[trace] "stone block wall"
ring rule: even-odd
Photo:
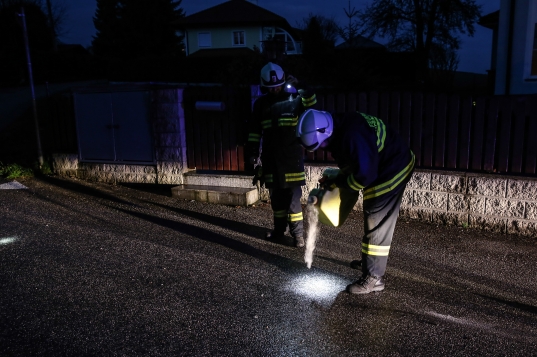
[[[443,224],[466,226],[494,232],[532,236],[537,236],[537,179],[507,176],[479,174],[469,174],[454,172],[417,171],[409,184],[407,192],[403,203],[404,213],[410,217]]]
[[[400,216],[436,224],[462,226],[485,230],[498,233],[516,234],[537,237],[537,178],[526,178],[506,176],[425,170],[416,170],[405,191],[401,208]],[[176,163],[162,161],[155,166],[133,165],[118,165],[87,163],[79,163],[77,155],[56,154],[54,158],[54,169],[57,174],[107,182],[155,183],[182,184],[184,173],[182,161]],[[310,191],[317,186],[323,171],[332,166],[306,165],[306,184],[303,188],[302,203],[306,203]],[[267,188],[259,187],[259,196],[261,200],[269,200],[269,194]],[[360,197],[355,207],[356,211],[362,209],[362,198]],[[161,146],[163,152],[172,152],[174,147]],[[249,183],[252,177],[246,177]],[[179,147],[175,153],[180,152]]]
[[[537,178],[528,178],[496,175],[426,170],[416,170],[407,186],[403,199],[400,216],[412,219],[438,224],[470,227],[498,233],[514,234],[537,237]],[[306,170],[307,184],[304,188],[303,203],[307,201],[307,192],[316,187],[319,179],[326,166],[308,166]],[[361,210],[361,197],[354,209]]]
[[[183,95],[183,89],[168,89],[155,91],[154,90],[152,99],[153,127],[155,138],[156,162],[157,160],[156,171],[157,178],[156,183],[163,184],[183,184],[183,173],[188,172],[187,163],[187,151],[185,121],[184,111],[182,107]]]

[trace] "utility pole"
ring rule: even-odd
[[[21,7],[21,13],[17,15],[22,18],[22,22],[24,42],[25,46],[28,71],[29,82],[31,91],[33,111],[34,122],[37,141],[38,160],[39,164],[39,169],[41,169],[44,163],[42,150],[41,143],[39,127],[37,116],[37,108],[35,92],[33,78],[32,66],[30,56],[30,51],[27,31],[25,14],[24,7]]]

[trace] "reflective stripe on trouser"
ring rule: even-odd
[[[289,188],[273,188],[269,190],[270,193],[271,205],[274,215],[274,232],[284,234],[288,225],[290,233],[293,237],[303,236],[303,218],[302,207],[300,201],[302,194],[301,185]]]
[[[384,276],[385,272],[394,230],[397,220],[404,191],[406,184],[402,184],[399,190],[380,196],[373,200],[364,200],[363,204],[364,222],[364,235],[361,248],[362,256],[362,271],[364,275]]]

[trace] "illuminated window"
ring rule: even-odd
[[[198,47],[202,48],[203,47],[207,48],[212,46],[211,37],[211,33],[209,32],[202,32],[198,33]]]
[[[244,31],[233,31],[233,43],[232,41],[233,46],[245,46],[245,35]]]

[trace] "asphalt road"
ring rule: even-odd
[[[0,356],[528,356],[537,355],[537,239],[502,235],[455,227],[444,227],[400,219],[393,239],[384,292],[355,297],[343,291],[359,275],[347,265],[359,255],[359,238],[363,229],[359,214],[353,214],[341,228],[322,227],[311,269],[306,268],[303,249],[292,248],[292,238],[273,243],[260,239],[271,225],[271,209],[266,203],[248,209],[172,199],[169,186],[112,185],[51,177],[16,180],[28,188],[0,190]]]

